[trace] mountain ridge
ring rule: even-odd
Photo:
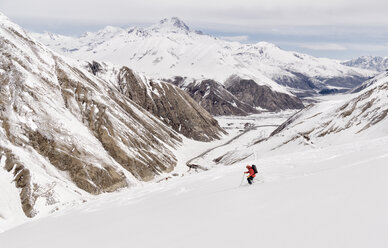
[[[382,72],[388,69],[388,57],[374,56],[362,56],[355,59],[344,61],[343,60],[342,64],[345,65],[358,68],[373,70],[380,72]]]
[[[136,27],[127,28],[114,36],[107,39],[99,39],[96,32],[87,39],[66,37],[53,41],[40,34],[33,34],[34,37],[55,50],[69,55],[75,58],[102,61],[109,61],[119,65],[128,66],[152,78],[158,79],[179,76],[190,78],[197,80],[211,79],[223,84],[227,78],[234,74],[246,79],[251,79],[260,85],[267,85],[273,90],[289,94],[293,91],[304,90],[303,86],[293,83],[293,81],[304,82],[296,74],[304,74],[311,84],[303,83],[305,87],[313,92],[315,87],[322,90],[326,85],[335,87],[328,79],[348,77],[357,84],[362,83],[355,77],[368,78],[374,76],[374,72],[345,66],[336,60],[317,58],[304,54],[285,51],[273,44],[266,42],[258,42],[254,44],[245,44],[227,41],[208,35],[200,35],[193,31],[180,19],[169,18],[149,27],[142,28]]]

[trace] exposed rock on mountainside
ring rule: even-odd
[[[178,132],[189,138],[202,141],[208,141],[219,138],[224,131],[220,127],[215,119],[199,105],[185,92],[179,88],[167,82],[152,80],[140,76],[127,67],[117,67],[106,63],[93,61],[92,63],[88,63],[87,69],[100,78],[110,82],[115,85],[118,90],[124,95],[138,104]]]
[[[20,205],[27,216],[31,217],[42,212],[49,212],[66,205],[81,201],[95,194],[114,191],[140,181],[147,181],[164,172],[171,172],[176,164],[176,158],[171,150],[180,144],[181,138],[175,131],[123,94],[129,92],[129,87],[138,87],[137,95],[141,93],[141,87],[130,81],[130,70],[122,70],[121,89],[109,81],[105,81],[82,69],[84,64],[58,56],[33,40],[19,27],[0,14],[0,169],[12,174],[15,185],[19,190]],[[203,119],[197,125],[204,130],[209,123],[216,133],[220,130],[212,118],[204,111],[191,102],[184,105],[186,100],[179,92],[170,98],[180,99],[174,103],[183,105],[176,109],[182,112],[190,109],[190,113],[173,116],[170,118],[193,117],[194,112]],[[168,90],[168,97],[176,88],[166,84],[155,86],[158,92]],[[166,99],[162,99],[156,105],[161,110],[172,108]],[[189,132],[199,133],[195,125]],[[94,64],[94,73],[101,69]],[[0,188],[1,197],[7,197]],[[202,135],[198,134],[200,138],[206,138],[206,134]],[[208,138],[217,138],[216,134]],[[17,204],[11,207],[19,208]]]
[[[122,67],[118,76],[118,83],[120,91],[141,106],[155,115],[161,117],[164,122],[176,131],[181,133],[187,137],[202,141],[208,141],[219,138],[220,134],[224,132],[213,117],[185,92],[177,87],[168,83],[149,81],[151,82],[145,83],[138,77],[128,67]]]
[[[203,107],[213,115],[246,115],[259,112],[250,105],[245,103],[241,101],[232,94],[222,85],[213,80],[204,80],[200,82],[193,82],[184,86],[184,89]]]
[[[296,97],[286,94],[273,91],[267,86],[258,85],[255,81],[251,80],[241,79],[240,77],[234,76],[227,80],[225,84],[226,89],[239,99],[239,100],[248,104],[251,106],[257,107],[271,111],[278,111],[288,109],[300,109],[304,107],[303,103]]]

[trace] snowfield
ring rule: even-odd
[[[144,185],[114,194],[105,194],[98,199],[44,218],[38,219],[0,234],[1,247],[40,247],[138,247],[245,247],[249,246],[274,247],[323,247],[365,247],[382,248],[388,247],[388,214],[387,181],[388,136],[378,138],[294,152],[259,154],[257,158],[232,166],[220,166],[211,170]],[[259,170],[259,175],[254,186],[246,185],[245,179],[240,187],[246,163],[255,163]]]

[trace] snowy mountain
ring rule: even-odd
[[[367,79],[375,75],[375,72],[341,65],[340,61],[322,58],[315,58],[311,56],[294,52],[285,51],[270,43],[262,42],[255,44],[243,44],[236,42],[230,42],[191,30],[185,23],[177,18],[164,19],[157,24],[146,28],[135,27],[124,29],[109,27],[94,33],[87,33],[80,37],[69,37],[47,33],[32,35],[44,44],[57,51],[77,59],[104,61],[108,61],[134,69],[152,79],[173,80],[177,77],[184,79],[180,82],[179,87],[187,90],[187,85],[197,84],[207,80],[212,80],[222,85],[231,77],[238,77],[245,80],[251,80],[260,86],[267,86],[270,90],[290,95],[295,94],[299,96],[314,95],[324,89],[349,89],[357,86]],[[293,104],[286,107],[291,109],[302,103],[287,99]],[[254,108],[263,108],[264,104],[251,106]],[[233,102],[229,102],[228,107],[230,109],[235,106]],[[247,111],[240,108],[240,112]],[[192,96],[195,92],[189,92]],[[282,107],[275,110],[285,109]]]
[[[243,44],[236,42],[230,42],[191,30],[183,21],[175,17],[168,19],[163,19],[159,23],[147,28],[134,27],[126,29],[108,27],[95,33],[88,33],[78,38],[49,34],[33,34],[36,38],[55,50],[68,54],[74,58],[91,60],[108,61],[121,65],[125,65],[154,78],[171,78],[175,76],[179,76],[196,79],[211,79],[223,83],[231,76],[235,74],[243,78],[249,78],[261,85],[268,85],[271,89],[281,92],[288,92],[278,83],[297,89],[304,89],[321,88],[327,85],[337,86],[329,79],[340,78],[366,78],[374,74],[369,71],[342,66],[339,61],[321,58],[315,58],[311,56],[282,50],[278,47],[270,43],[262,42],[255,44]],[[310,83],[302,82],[302,77]]]
[[[213,157],[213,164],[206,162],[206,166],[212,167],[218,164],[232,164],[239,163],[251,159],[259,154],[269,154],[276,155],[291,152],[300,152],[308,150],[318,150],[322,148],[339,145],[359,143],[388,136],[388,73],[383,73],[365,84],[363,89],[357,93],[350,95],[334,96],[328,97],[323,101],[314,105],[310,105],[296,114],[280,126],[266,137],[259,137],[253,133],[246,133],[250,138],[245,141],[246,146],[236,149],[236,142],[242,142],[237,140],[226,147],[221,147],[206,155],[206,157]],[[197,164],[202,165],[202,161],[195,161]]]
[[[152,85],[143,81],[128,69],[118,72],[123,80],[117,81],[103,80],[84,69],[85,63],[62,57],[29,37],[24,30],[0,14],[0,137],[0,194],[2,198],[0,206],[0,222],[18,221],[15,216],[20,219],[41,215],[90,199],[95,195],[135,185],[143,181],[149,181],[161,174],[171,172],[176,165],[177,159],[174,152],[181,145],[183,137],[177,132],[186,133],[189,137],[201,140],[211,140],[219,138],[223,132],[216,121],[184,92],[177,87],[156,82]],[[142,99],[151,102],[147,105],[139,103],[136,98],[127,94],[128,87],[139,87],[139,92],[150,96]],[[188,118],[197,119],[191,123]],[[152,106],[147,110],[142,107]],[[159,105],[167,105],[164,109]]]
[[[342,62],[343,65],[359,68],[377,71],[382,72],[388,69],[388,58],[386,57],[372,56],[364,56],[351,60]]]

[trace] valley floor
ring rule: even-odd
[[[382,248],[388,247],[388,214],[387,181],[388,167],[388,136],[376,139],[272,156],[260,155],[259,164],[253,157],[251,163],[257,163],[260,175],[253,186],[246,185],[243,175],[245,164],[225,167],[219,166],[204,172],[187,174],[183,177],[176,177],[157,183],[152,183],[114,194],[107,194],[87,203],[17,227],[0,234],[0,244],[6,248],[18,247],[39,248],[52,247],[174,247],[278,247],[313,248],[342,247],[365,247]],[[190,158],[201,151],[197,145],[197,152],[182,155],[180,162]],[[224,141],[218,141],[217,146],[227,141],[227,136]],[[181,165],[181,173],[188,170]],[[231,132],[239,133],[239,127]]]

